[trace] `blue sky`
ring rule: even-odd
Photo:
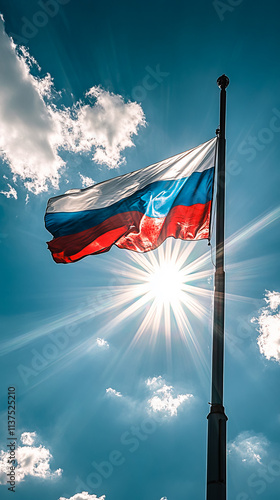
[[[45,243],[51,238],[42,221],[49,197],[140,168],[205,142],[214,136],[219,122],[219,91],[215,80],[223,73],[229,75],[227,129],[226,236],[227,303],[226,308],[225,402],[228,418],[228,500],[278,499],[280,483],[279,408],[280,317],[279,256],[279,173],[280,133],[279,4],[275,1],[266,4],[243,0],[219,2],[115,2],[20,0],[12,4],[1,0],[0,139],[2,173],[0,177],[1,238],[1,444],[0,478],[1,498],[11,498],[4,479],[7,447],[7,388],[15,385],[17,397],[18,480],[15,497],[24,500],[95,499],[105,495],[107,500],[180,500],[184,498],[205,498],[207,412],[210,392],[212,265],[207,241],[172,244],[173,251],[185,252],[192,288],[183,309],[190,327],[183,332],[174,313],[170,317],[171,336],[163,319],[140,330],[150,306],[149,302],[131,313],[141,268],[149,262],[148,254],[138,260],[127,251],[113,248],[109,253],[90,257],[71,265],[55,265]],[[171,250],[166,241],[161,251]],[[23,49],[15,48],[9,36]],[[154,255],[159,260],[162,254],[155,250]]]

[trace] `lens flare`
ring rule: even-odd
[[[131,349],[144,334],[154,346],[158,336],[164,334],[170,351],[171,337],[171,331],[182,338],[185,343],[196,342],[197,335],[193,332],[190,319],[193,314],[201,321],[209,316],[212,285],[209,281],[213,273],[208,250],[208,257],[202,256],[195,258],[191,254],[196,252],[196,241],[189,246],[178,240],[169,239],[156,250],[147,254],[127,253],[127,258],[120,269],[120,263],[116,262],[120,283],[119,292],[114,299],[116,308],[120,308],[119,314],[115,314],[111,321],[106,324],[106,332],[116,330],[120,323],[132,317],[139,325],[130,344]],[[203,280],[203,286],[198,286],[198,280]]]

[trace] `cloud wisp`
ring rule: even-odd
[[[110,387],[106,389],[106,394],[109,396],[121,398],[122,396],[122,394],[114,389]]]
[[[259,347],[260,353],[264,355],[267,360],[275,360],[280,363],[280,293],[273,291],[266,291],[265,298],[266,306],[261,309],[257,318],[252,318],[252,322],[258,325],[257,327],[260,334],[257,341]]]
[[[95,182],[92,178],[91,178],[87,176],[85,176],[80,173],[80,178],[82,182],[82,188],[86,188],[91,186],[96,183]]]
[[[101,338],[97,338],[96,341],[97,346],[100,347],[109,348],[109,344],[105,339]]]
[[[23,445],[27,445],[29,446],[33,445],[37,437],[37,436],[36,432],[23,432],[21,435],[20,439]]]
[[[171,416],[169,417],[177,416],[178,408],[184,403],[192,398],[194,396],[191,394],[179,394],[175,395],[175,391],[173,385],[167,385],[164,379],[160,376],[156,377],[146,379],[146,385],[153,394],[151,398],[148,399],[148,408],[150,412],[159,413],[165,416]]]
[[[267,449],[269,446],[269,442],[263,434],[256,434],[246,431],[239,434],[235,440],[231,441],[228,445],[228,452],[230,456],[239,460],[246,464],[251,465],[262,464],[262,459],[267,456]]]
[[[0,194],[2,194],[8,198],[13,198],[17,199],[17,192],[15,188],[13,187],[8,183],[7,186],[9,189],[5,191],[4,190],[0,191]]]
[[[126,160],[122,153],[125,149],[134,145],[132,137],[137,134],[140,127],[145,125],[145,117],[141,106],[135,102],[125,102],[122,96],[107,91],[98,86],[92,87],[85,95],[85,101],[79,101],[71,107],[57,106],[56,102],[62,95],[56,91],[50,73],[41,78],[39,65],[25,48],[16,46],[13,41],[5,32],[4,19],[0,17],[0,38],[1,50],[0,73],[0,147],[2,157],[11,169],[14,183],[21,178],[26,189],[36,194],[46,191],[51,187],[57,189],[61,175],[67,166],[61,155],[63,151],[91,155],[94,162],[114,169]],[[15,189],[9,185],[10,190],[1,193],[8,197],[15,196]],[[89,177],[81,176],[82,183],[85,187],[93,180]]]

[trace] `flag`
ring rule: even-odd
[[[183,240],[196,240],[209,238],[210,215],[212,199],[216,142],[215,138],[197,147],[139,170],[103,182],[84,189],[75,189],[68,191],[63,195],[52,198],[48,201],[45,219],[46,228],[55,238],[47,244],[56,263],[67,263],[76,261],[88,255],[96,254],[108,251],[114,244],[118,247],[139,252],[145,252],[155,249],[168,237],[179,238]]]

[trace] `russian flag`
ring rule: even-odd
[[[216,145],[216,137],[200,146],[139,170],[106,181],[85,189],[75,189],[68,191],[63,195],[52,198],[48,201],[45,219],[46,228],[55,238],[47,244],[56,263],[67,263],[76,261],[88,255],[96,254],[108,251],[114,244],[120,248],[143,252],[155,249],[168,237],[179,238],[183,240],[194,240],[205,239],[209,237],[210,216],[213,186]]]

